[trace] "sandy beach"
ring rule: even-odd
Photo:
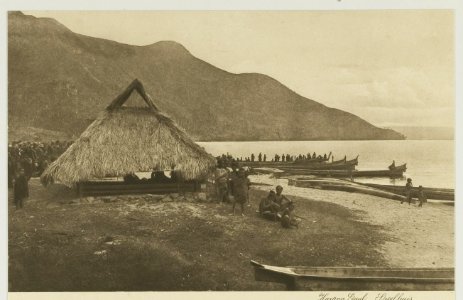
[[[421,208],[413,204],[401,203],[397,201],[374,196],[337,191],[331,191],[288,186],[287,179],[279,179],[273,178],[269,175],[254,175],[250,176],[251,182],[269,184],[274,187],[279,184],[284,188],[283,193],[288,196],[296,196],[318,201],[328,202],[340,205],[356,212],[360,219],[370,224],[380,226],[382,232],[389,238],[377,250],[381,252],[392,267],[454,267],[454,206],[437,203],[427,203]],[[272,187],[255,185],[253,189],[268,190]]]

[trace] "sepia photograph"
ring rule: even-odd
[[[200,291],[455,291],[455,98],[455,11],[439,9],[381,10],[218,11],[102,10],[8,10],[7,19],[8,196],[8,292],[123,292]]]

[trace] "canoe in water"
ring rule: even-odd
[[[274,282],[284,284],[288,290],[327,291],[450,291],[454,290],[454,268],[388,268],[366,267],[308,267],[304,266],[292,267],[280,267],[261,264],[255,261],[251,261],[251,265],[254,266],[255,278],[258,281]]]
[[[389,170],[319,170],[299,169],[279,168],[285,172],[281,172],[277,175],[281,176],[284,175],[310,175],[336,177],[342,178],[359,177],[379,177],[398,178],[403,177],[403,171]]]

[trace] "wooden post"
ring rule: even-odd
[[[82,197],[82,189],[81,182],[79,182],[76,184],[77,190],[77,194],[79,197],[80,200]]]

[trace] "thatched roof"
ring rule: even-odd
[[[71,186],[78,182],[93,180],[111,176],[120,176],[132,172],[148,172],[157,166],[161,169],[170,169],[173,164],[180,176],[186,180],[197,179],[207,174],[216,164],[215,158],[189,138],[185,131],[179,128],[170,118],[159,111],[145,91],[140,81],[134,80],[123,93],[116,98],[63,154],[46,169],[41,178],[43,185],[56,182]],[[139,93],[148,106],[144,108],[122,106],[134,90]]]

